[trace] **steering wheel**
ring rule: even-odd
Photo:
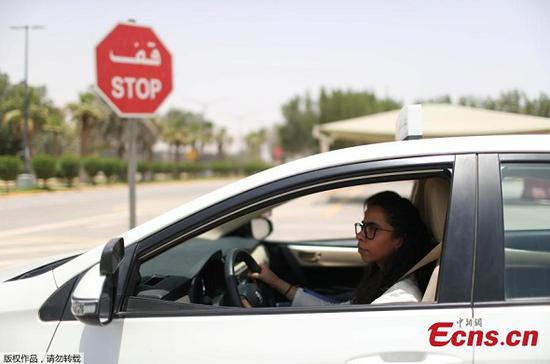
[[[227,290],[228,304],[237,307],[243,307],[242,298],[246,298],[251,305],[255,307],[264,307],[270,305],[271,296],[267,290],[267,286],[261,282],[256,283],[249,280],[239,282],[235,274],[235,262],[243,261],[251,272],[256,273],[261,272],[261,268],[251,255],[243,249],[234,248],[226,253],[224,261],[224,274]]]

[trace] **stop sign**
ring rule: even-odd
[[[151,28],[129,23],[120,23],[96,46],[96,88],[98,92],[120,117],[151,117],[172,89],[172,60],[169,52]]]

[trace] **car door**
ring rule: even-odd
[[[449,335],[448,325],[472,318],[471,296],[475,210],[475,155],[460,155],[387,160],[343,166],[303,174],[284,180],[276,181],[207,209],[140,242],[135,256],[181,234],[205,229],[215,221],[225,221],[230,211],[244,211],[262,207],[262,203],[274,203],[295,193],[311,193],[334,183],[350,183],[357,179],[399,178],[406,173],[428,174],[440,170],[452,170],[452,188],[447,220],[436,301],[413,304],[365,305],[341,305],[294,308],[290,307],[277,307],[246,309],[221,307],[217,309],[132,311],[122,302],[117,308],[114,319],[105,327],[89,326],[70,319],[61,321],[48,352],[82,352],[86,362],[97,363],[201,362],[205,363],[232,362],[247,363],[366,363],[389,362],[472,362],[472,347],[456,345]],[[131,267],[122,273],[123,281],[132,279]]]
[[[550,361],[550,350],[546,344],[550,329],[550,243],[550,154],[528,155],[489,154],[479,156],[479,197],[476,251],[476,273],[474,285],[474,320],[468,332],[482,332],[473,341],[475,363],[481,363],[503,361],[511,363],[546,362]]]

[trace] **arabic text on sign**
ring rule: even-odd
[[[160,66],[162,62],[161,55],[154,42],[147,42],[147,47],[152,48],[149,59],[147,57],[145,49],[139,49],[136,53],[134,57],[123,56],[117,55],[111,50],[109,53],[109,58],[113,63],[130,64],[134,65],[155,66]],[[138,47],[140,43],[137,43],[133,46]]]

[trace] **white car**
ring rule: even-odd
[[[550,136],[487,136],[393,142],[350,148],[312,156],[282,165],[225,186],[131,230],[85,254],[56,261],[28,271],[0,275],[0,362],[12,359],[14,355],[32,354],[45,361],[77,354],[86,363],[342,363],[423,362],[430,363],[537,362],[550,362],[550,229]],[[357,283],[363,267],[359,259],[351,221],[342,222],[349,235],[323,239],[325,228],[312,204],[302,202],[320,193],[336,194],[346,188],[391,189],[397,181],[411,185],[409,196],[440,244],[418,265],[432,264],[422,302],[412,304],[344,305],[290,307],[284,298],[249,281],[247,273],[258,263],[269,264],[273,271],[289,281],[329,295],[345,298]],[[307,226],[299,226],[285,239],[276,239],[277,234],[285,230],[269,217],[269,212],[297,202],[296,212],[309,217]],[[258,296],[253,308],[241,308],[239,297],[245,291]],[[355,204],[360,212],[365,195],[357,194],[343,200],[341,208]]]

